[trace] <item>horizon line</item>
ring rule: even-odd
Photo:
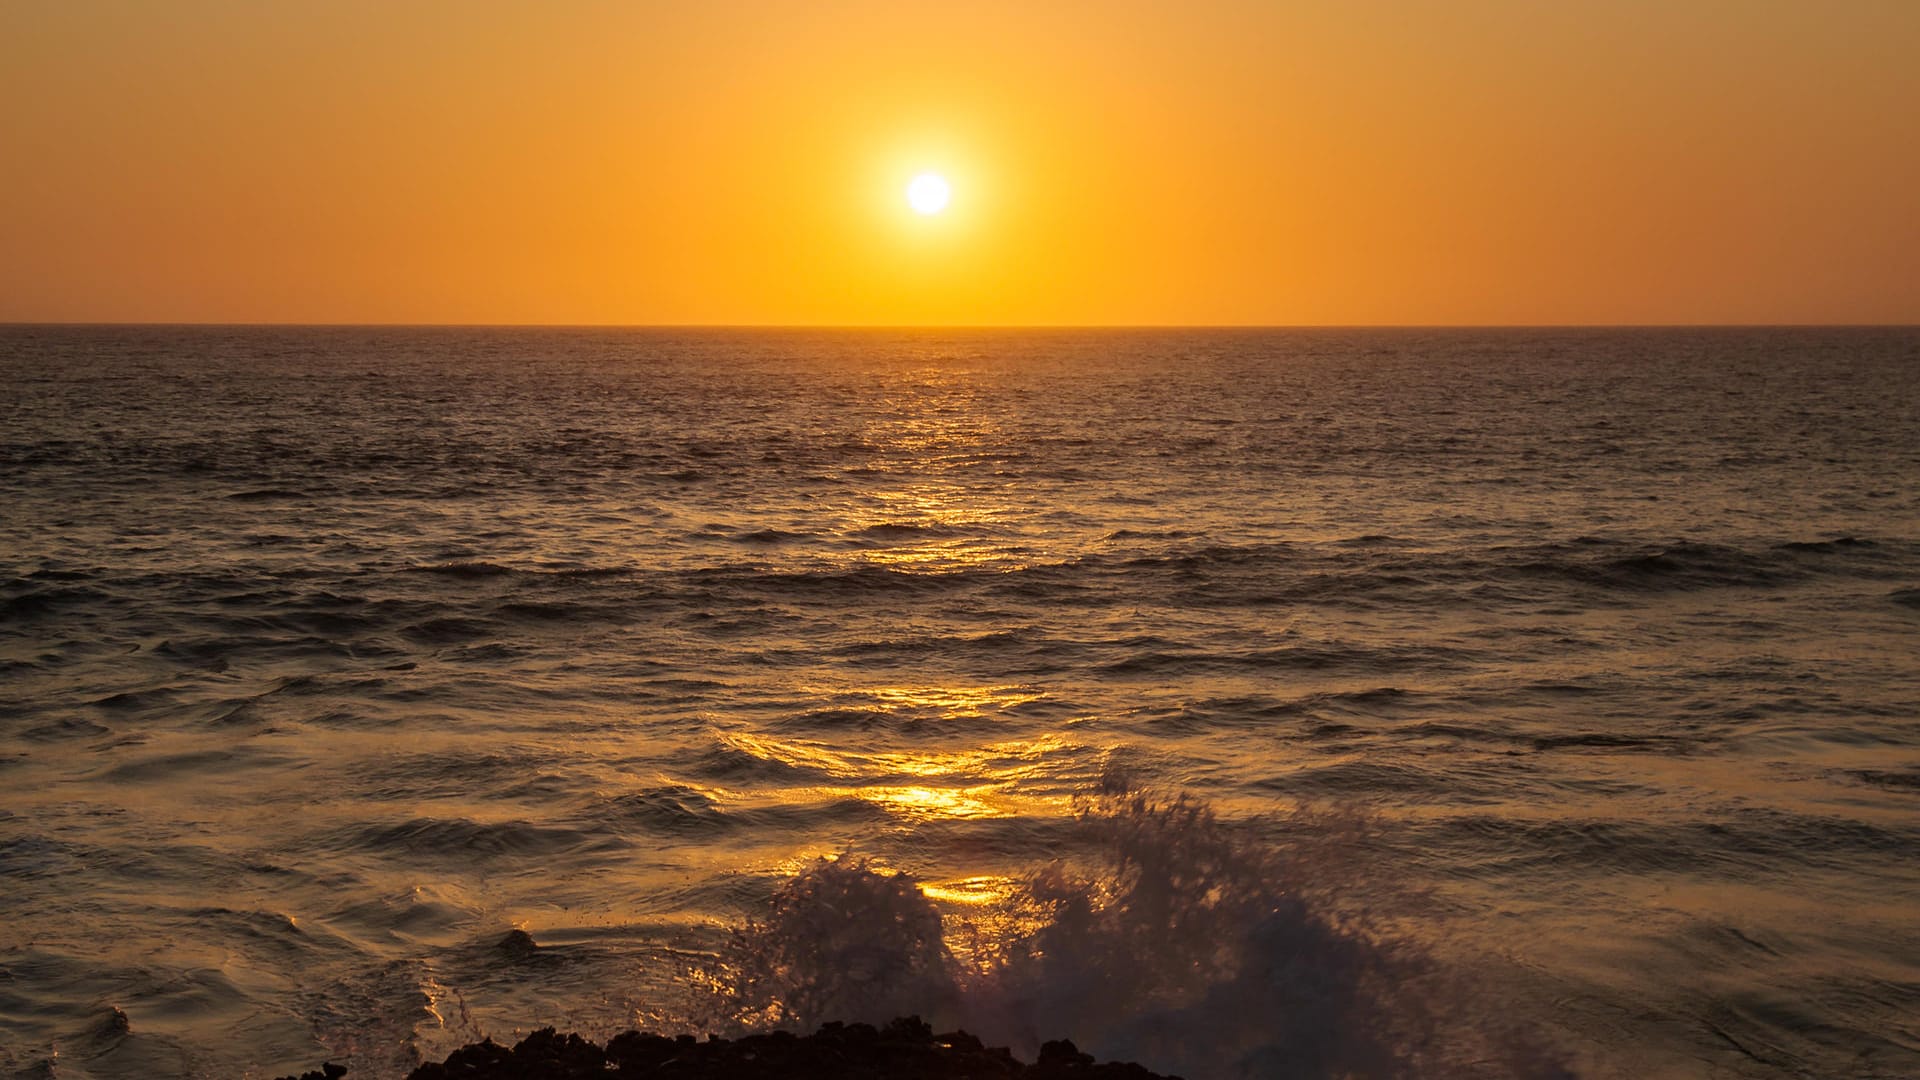
[[[310,321],[91,320],[0,320],[0,328],[69,328],[340,329],[496,329],[718,331],[1026,331],[1055,330],[1112,331],[1451,330],[1655,330],[1714,329],[1920,329],[1920,322],[1799,322],[1765,323],[1715,322],[1526,323],[1068,323],[984,324],[956,323],[654,323]]]

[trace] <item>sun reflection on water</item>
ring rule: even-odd
[[[1027,789],[1049,787],[1045,782],[1062,758],[1070,758],[1087,748],[1058,732],[951,749],[858,750],[746,731],[720,733],[719,740],[733,750],[837,782],[809,783],[755,792],[756,797],[786,804],[806,804],[842,799],[861,799],[897,815],[926,818],[969,819],[1065,813],[1070,800],[1065,794],[1044,794]],[[1000,688],[955,688],[941,692],[951,701],[985,702]]]
[[[970,819],[1009,816],[1010,812],[991,798],[1002,791],[1003,785],[977,785],[965,788],[943,788],[912,786],[878,786],[825,790],[837,795],[861,798],[907,815],[961,819]]]
[[[1023,683],[980,686],[880,686],[851,689],[818,685],[801,686],[799,692],[820,700],[851,699],[871,701],[886,711],[904,717],[930,715],[948,718],[970,718],[1023,705],[1041,698],[1044,692]]]
[[[835,750],[814,741],[777,738],[752,732],[734,731],[718,735],[724,745],[755,757],[798,769],[813,770],[835,778],[881,780],[896,776],[925,777],[964,775],[1008,782],[1039,775],[1037,767],[1044,757],[1080,747],[1058,732],[953,750],[875,751]]]
[[[923,894],[936,901],[969,906],[985,906],[1005,903],[1017,894],[1017,884],[1013,878],[996,875],[983,875],[933,883],[922,883],[920,887]]]
[[[995,410],[982,407],[976,373],[964,364],[941,363],[903,373],[875,403],[873,419],[862,435],[873,454],[864,471],[884,481],[864,488],[852,504],[835,508],[839,533],[856,547],[842,555],[848,563],[877,566],[906,573],[939,574],[990,568],[1017,570],[1032,564],[1034,552],[1006,541],[1035,510],[1014,487],[980,467],[1005,453],[1007,435]]]

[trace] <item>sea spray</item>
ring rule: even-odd
[[[1557,1057],[1497,1019],[1462,976],[1447,971],[1407,928],[1421,897],[1367,871],[1356,854],[1378,822],[1358,812],[1295,809],[1263,835],[1221,820],[1199,799],[1140,792],[1110,778],[1076,815],[1090,858],[1056,863],[1031,873],[994,920],[998,941],[974,917],[941,911],[908,874],[887,872],[854,853],[817,861],[777,891],[765,914],[734,930],[709,979],[716,1015],[734,1030],[784,1026],[804,1031],[830,1019],[872,1022],[912,1012],[1031,1056],[1045,1038],[1071,1037],[1102,1059],[1127,1059],[1192,1078],[1451,1077],[1562,1077],[1571,1075]]]
[[[1356,835],[1362,819],[1317,815],[1288,823],[1282,846],[1263,844],[1221,822],[1205,804],[1187,797],[1157,798],[1110,783],[1078,816],[1098,857],[1090,868],[1057,863],[1031,878],[1031,891],[1048,916],[1032,934],[1013,944],[1007,966],[986,981],[998,1025],[1023,1045],[1065,1030],[1105,1054],[1159,1062],[1189,1075],[1393,1075],[1397,1050],[1414,1045],[1425,1015],[1391,1000],[1393,990],[1425,973],[1425,952],[1375,932],[1361,907],[1342,912],[1327,901],[1335,855],[1352,849],[1333,841]]]
[[[883,873],[858,856],[819,860],[782,887],[772,898],[766,915],[735,930],[721,953],[721,968],[711,983],[718,993],[719,1015],[741,1029],[769,1026],[808,1030],[830,1020],[880,1023],[899,1015],[921,1015],[937,1024],[961,1018],[956,962],[946,944],[941,914],[908,875]]]

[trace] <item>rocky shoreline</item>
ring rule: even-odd
[[[1007,1049],[988,1047],[964,1030],[938,1035],[918,1017],[898,1018],[880,1029],[868,1024],[828,1023],[807,1037],[783,1032],[702,1041],[689,1034],[674,1037],[628,1032],[610,1039],[604,1047],[573,1034],[561,1035],[551,1028],[534,1032],[509,1049],[488,1039],[454,1051],[444,1062],[423,1064],[409,1074],[408,1080],[575,1080],[640,1077],[680,1080],[1137,1080],[1175,1080],[1132,1063],[1097,1063],[1066,1040],[1045,1043],[1035,1063],[1020,1062]],[[330,1063],[320,1070],[280,1080],[337,1080],[349,1070]]]

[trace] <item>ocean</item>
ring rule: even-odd
[[[12,326],[0,340],[0,1071],[33,1077],[274,1076],[335,1060],[378,1080],[486,1034],[721,1029],[922,1012],[1029,1052],[1040,1037],[1197,1079],[1238,1076],[1920,1077],[1920,329],[732,330]]]

